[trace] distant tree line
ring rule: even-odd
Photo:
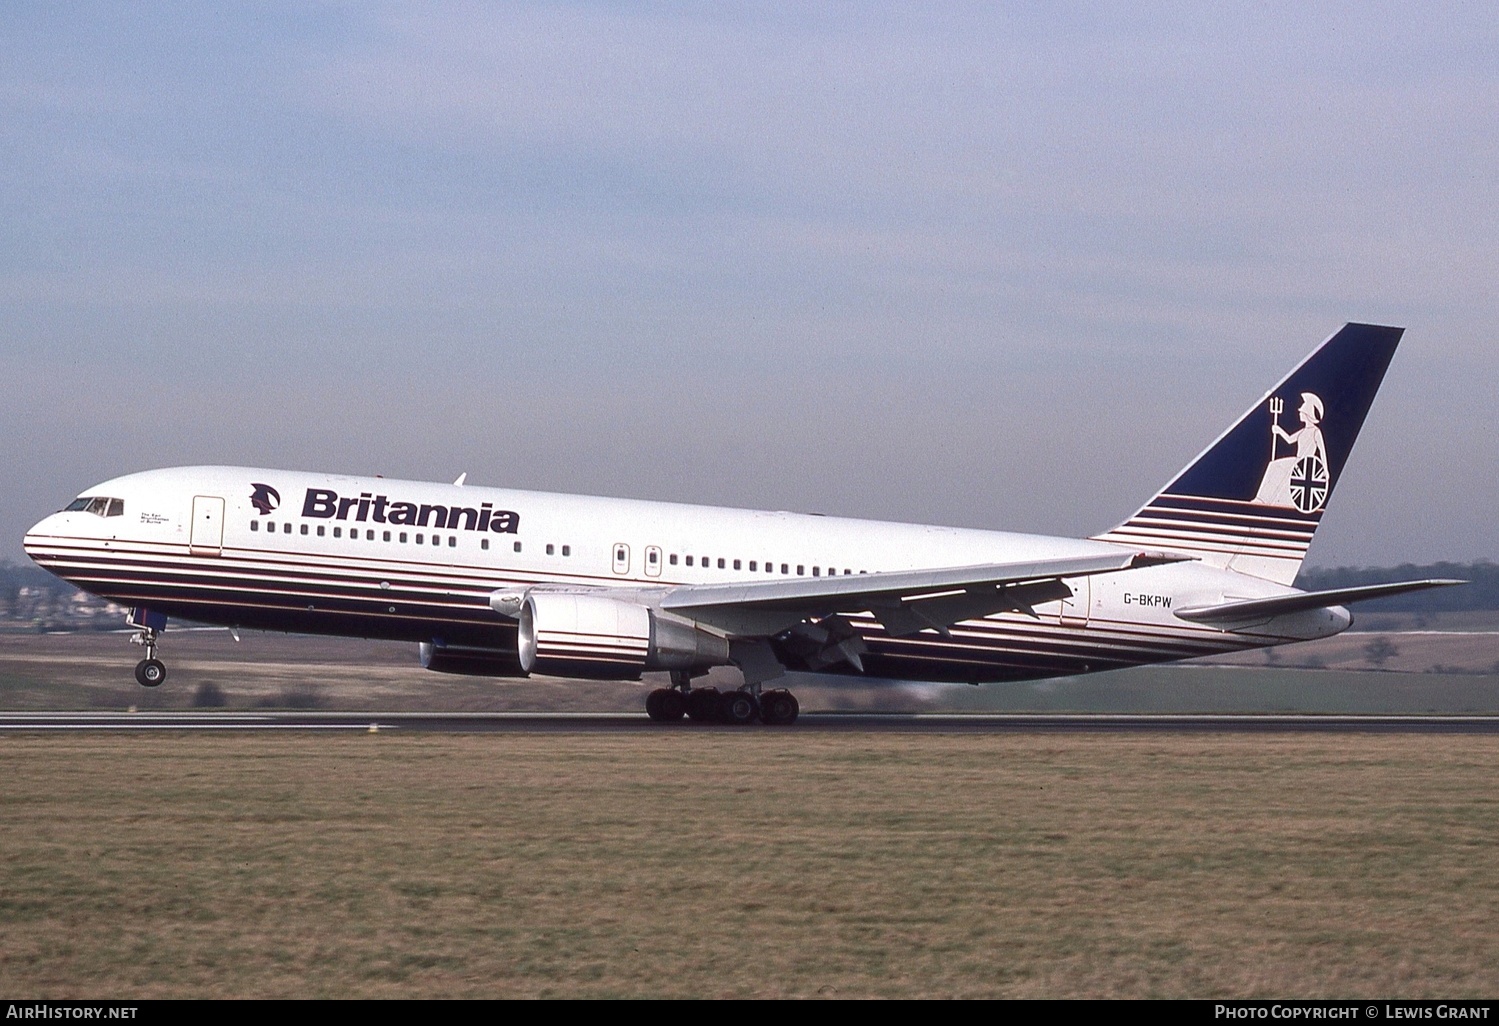
[[[1427,565],[1403,564],[1393,567],[1362,568],[1346,567],[1319,569],[1303,568],[1295,583],[1296,587],[1306,590],[1320,590],[1408,580],[1435,578],[1461,579],[1472,582],[1463,586],[1434,589],[1359,603],[1359,612],[1401,612],[1424,613],[1491,609],[1499,609],[1499,565],[1487,560],[1471,563],[1441,562]]]
[[[70,629],[105,629],[117,626],[119,618],[109,615],[107,604],[100,600],[86,598],[72,585],[34,566],[0,562],[0,621],[7,630],[19,627],[41,630]]]
[[[26,589],[33,593],[41,593],[56,602],[66,602],[78,591],[74,586],[33,565],[21,565],[0,561],[0,613],[17,607],[22,590]]]

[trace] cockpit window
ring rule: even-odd
[[[102,517],[122,516],[124,512],[124,504],[122,499],[107,497],[88,497],[84,496],[76,499],[66,507],[64,511],[82,511],[89,512]]]

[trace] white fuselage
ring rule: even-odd
[[[83,494],[120,500],[120,506],[59,512],[40,521],[26,536],[26,550],[39,565],[97,595],[174,617],[219,624],[514,650],[516,624],[492,610],[488,597],[498,589],[556,585],[630,590],[645,595],[674,586],[969,566],[1117,553],[1121,547],[1106,542],[829,517],[214,465],[151,471],[115,478]],[[864,670],[872,677],[976,681],[1026,679],[1170,660],[1333,634],[1348,624],[1346,612],[1323,610],[1225,630],[1179,620],[1173,609],[1286,594],[1284,586],[1192,561],[1068,580],[1073,599],[964,622],[946,635],[887,636],[873,616],[847,611],[870,647]]]

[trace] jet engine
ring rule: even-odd
[[[701,670],[729,663],[728,640],[689,621],[658,612],[641,605],[594,594],[530,592],[519,610],[518,648],[520,665],[527,673],[609,680],[638,680],[644,670]]]

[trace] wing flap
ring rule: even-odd
[[[892,636],[907,636],[929,628],[947,636],[949,625],[1002,612],[1016,611],[1037,618],[1034,606],[1072,597],[1072,589],[1058,577],[1028,583],[969,587],[960,592],[912,599],[903,603],[879,603],[872,605],[870,610]]]

